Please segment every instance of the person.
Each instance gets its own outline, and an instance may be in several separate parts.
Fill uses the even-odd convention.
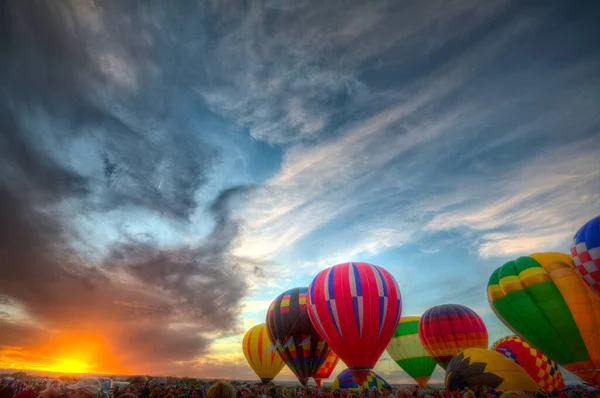
[[[2,386],[0,389],[0,398],[12,398],[14,395],[15,391],[9,384]]]
[[[236,395],[233,386],[229,383],[223,380],[219,380],[211,386],[207,393],[207,398],[235,398]]]
[[[400,387],[396,392],[396,397],[399,398],[409,398],[411,397],[411,393],[408,389],[404,387]]]
[[[382,388],[382,393],[383,397],[392,397],[392,391],[390,386],[388,385],[384,385]]]
[[[52,382],[45,390],[44,390],[39,393],[38,398],[58,398],[60,393],[57,383]]]
[[[527,398],[527,394],[525,392],[521,391],[506,391],[499,397],[504,398]]]
[[[67,390],[68,389],[73,391],[69,398],[99,398],[101,390],[101,385],[100,381],[96,378],[83,378],[77,383],[67,386]]]

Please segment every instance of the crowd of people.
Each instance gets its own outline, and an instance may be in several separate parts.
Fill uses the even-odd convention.
[[[4,379],[0,380],[0,398],[527,398],[548,397],[544,394],[510,391],[501,393],[487,387],[449,391],[441,389],[427,389],[416,386],[411,388],[402,387],[394,389],[386,385],[380,389],[374,388],[356,391],[314,387],[274,387],[248,383],[237,388],[226,381],[217,381],[210,386],[188,385],[173,385],[145,383],[132,383],[121,387],[115,386],[106,391],[102,382],[96,378],[84,378],[78,381],[64,382],[56,380],[40,379],[33,381],[23,381]],[[600,395],[580,389],[573,390],[556,392],[553,396],[564,398],[577,398],[600,397]]]

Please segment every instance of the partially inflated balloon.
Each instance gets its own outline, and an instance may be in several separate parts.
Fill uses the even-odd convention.
[[[284,292],[273,301],[269,308],[266,321],[269,337],[282,358],[303,385],[307,383],[309,378],[314,376],[329,355],[330,349],[313,326],[307,312],[307,288],[295,288]]]
[[[446,304],[433,307],[426,311],[421,318],[418,326],[420,339],[425,349],[444,370],[454,355],[467,348],[488,348],[488,337],[487,330],[483,321],[474,311],[467,307],[456,304]]]
[[[580,228],[573,238],[570,250],[571,254],[576,270],[585,283],[593,289],[596,293],[600,294],[600,216],[591,220]]]
[[[383,352],[397,327],[401,312],[401,300],[400,291],[394,278],[384,268],[366,263],[345,263],[336,265],[320,272],[309,286],[309,314],[313,323],[321,335],[341,359],[350,369],[359,382],[364,382],[369,375],[368,370],[373,368]]]
[[[384,387],[389,387],[391,390],[391,386],[382,378],[374,372],[368,370],[367,377],[365,382],[361,384],[358,383],[350,369],[346,369],[339,374],[334,380],[332,384],[332,389],[340,389],[353,391],[361,389],[368,389],[374,387],[380,390]]]
[[[570,371],[591,384],[600,385],[600,315],[600,296],[594,293],[579,277],[575,271],[569,255],[558,253],[536,253],[506,263],[491,275],[488,285],[488,300],[495,313],[513,332]]]
[[[463,351],[453,357],[446,370],[445,383],[446,389],[452,391],[466,387],[483,386],[490,386],[497,390],[506,391],[512,390],[523,391],[538,391],[538,386],[534,380],[529,376],[525,370],[511,360],[495,351],[481,348],[471,348]]]
[[[336,367],[339,360],[339,357],[335,354],[333,350],[331,350],[325,361],[321,366],[317,372],[313,377],[317,385],[320,386],[323,379],[328,379],[331,375]]]
[[[526,371],[536,382],[542,391],[547,393],[551,393],[556,390],[560,390],[565,387],[561,372],[557,364],[541,352],[517,336],[507,336],[497,341],[492,347],[494,350],[512,360]]]
[[[428,354],[420,340],[418,333],[419,317],[415,316],[409,316],[401,318],[395,333],[386,349],[388,353],[399,366],[421,386],[425,386],[435,368],[436,364],[435,360]]]
[[[249,329],[245,334],[242,343],[243,352],[248,362],[254,371],[265,385],[270,381],[280,372],[284,365],[283,361],[274,349],[272,349],[266,326],[265,324],[259,324]]]

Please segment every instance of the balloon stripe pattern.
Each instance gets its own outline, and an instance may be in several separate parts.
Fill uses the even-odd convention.
[[[321,380],[329,378],[337,365],[339,358],[332,349],[322,365],[314,376],[315,381],[319,386]]]
[[[248,330],[244,336],[242,343],[243,352],[250,366],[265,385],[280,372],[284,365],[284,363],[274,350],[270,349],[270,342],[265,324],[259,324]]]
[[[400,291],[394,278],[385,270],[378,266],[366,263],[346,263],[336,265],[319,273],[309,287],[308,311],[312,321],[319,333],[345,364],[352,369],[371,369],[384,351],[398,324],[401,311],[401,300]]]
[[[537,384],[525,370],[511,360],[496,351],[480,348],[469,348],[455,355],[449,363],[446,371],[445,382],[446,389],[451,390],[461,389],[465,387],[484,386],[489,386],[497,390],[504,391],[512,390],[533,392],[539,389]]]
[[[386,349],[391,358],[410,376],[421,386],[425,386],[436,366],[435,360],[428,354],[420,340],[418,333],[419,317],[415,316],[410,316],[401,318],[395,333]]]
[[[285,291],[272,302],[269,308],[266,321],[268,334],[278,353],[302,384],[306,385],[308,379],[314,375],[325,361],[331,349],[323,340],[312,324],[307,311],[307,288],[301,287]]]
[[[600,294],[600,216],[591,220],[580,228],[574,237],[570,248],[570,252],[577,272],[587,285],[591,287],[596,293]]]
[[[446,304],[433,307],[424,313],[419,323],[419,337],[425,349],[444,370],[454,355],[467,348],[487,348],[488,342],[487,330],[483,321],[474,311],[465,306],[454,304]]]
[[[488,283],[488,300],[493,310],[504,323],[508,327],[520,337],[582,379],[594,385],[600,385],[600,316],[600,296],[594,293],[578,276],[569,255],[558,253],[536,253],[506,263],[492,274]]]
[[[523,368],[534,380],[543,392],[547,393],[551,393],[556,390],[560,390],[565,387],[561,372],[557,363],[535,348],[528,343],[517,336],[507,336],[497,341],[492,347],[492,349],[512,360]]]
[[[332,389],[356,390],[363,389],[368,389],[374,387],[380,390],[384,387],[392,388],[385,380],[374,372],[370,371],[368,375],[367,380],[360,386],[352,373],[350,369],[346,369],[339,374],[334,380],[332,384]]]

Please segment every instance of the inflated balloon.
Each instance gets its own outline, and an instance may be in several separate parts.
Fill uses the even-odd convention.
[[[330,352],[325,361],[321,366],[317,372],[313,377],[317,385],[321,386],[323,379],[328,379],[331,375],[337,365],[339,358],[332,349]]]
[[[495,313],[512,331],[552,359],[590,384],[600,385],[600,296],[594,293],[577,275],[569,255],[558,253],[535,253],[509,262],[500,267],[491,275],[488,285],[488,300]]]
[[[309,378],[314,376],[329,355],[330,349],[312,324],[307,311],[307,288],[300,287],[288,290],[279,295],[271,304],[268,311],[266,321],[269,337],[274,346],[281,357],[303,385],[307,384]]]
[[[591,220],[581,227],[574,237],[570,249],[571,255],[577,272],[587,285],[591,287],[596,293],[600,294],[600,216]]]
[[[350,369],[346,369],[339,374],[334,380],[332,384],[332,389],[340,389],[354,391],[362,389],[368,389],[374,387],[380,390],[384,387],[387,387],[391,389],[391,386],[382,378],[373,371],[367,371],[367,378],[365,382],[361,384],[358,383]]]
[[[492,349],[512,360],[526,371],[534,380],[538,385],[542,391],[549,394],[556,390],[560,390],[565,387],[561,372],[557,363],[538,350],[528,343],[517,336],[508,336],[499,340],[493,344]]]
[[[359,383],[363,383],[369,375],[368,370],[373,368],[396,330],[401,315],[401,300],[400,291],[394,278],[384,268],[366,263],[343,263],[321,271],[315,278],[309,287],[309,314],[313,323],[321,335],[340,358],[350,369]]]
[[[260,379],[265,384],[272,380],[281,370],[284,366],[284,362],[278,354],[276,350],[272,349],[266,325],[260,324],[249,329],[245,334],[242,343],[243,352],[249,364]]]
[[[446,304],[433,307],[426,311],[421,318],[418,327],[419,337],[426,351],[444,370],[454,355],[467,348],[488,348],[488,337],[487,330],[483,321],[475,312],[466,306],[455,304]]]
[[[435,360],[428,354],[420,340],[418,333],[419,317],[415,316],[410,316],[401,318],[395,333],[386,349],[391,358],[410,376],[422,387],[426,385],[436,366]]]
[[[511,360],[495,351],[481,348],[469,348],[455,355],[449,363],[446,370],[445,383],[446,389],[453,391],[466,387],[483,386],[489,386],[497,390],[504,391],[514,390],[519,391],[536,391],[539,389],[537,384],[524,369]]]

